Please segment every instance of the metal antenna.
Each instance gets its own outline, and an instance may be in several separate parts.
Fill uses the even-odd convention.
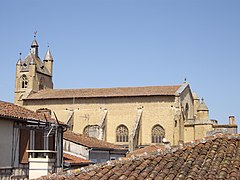
[[[59,125],[59,122],[55,112],[53,111],[55,118],[56,122],[57,120],[57,125]]]

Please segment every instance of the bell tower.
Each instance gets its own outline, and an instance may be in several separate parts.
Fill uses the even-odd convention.
[[[39,56],[38,51],[39,46],[36,39],[36,31],[34,34],[34,40],[33,40],[31,45],[30,52],[23,61],[20,56],[19,60],[17,61],[16,68],[15,88],[14,97],[14,103],[18,105],[23,105],[24,101],[30,94],[35,93],[36,93],[41,90],[48,89],[53,89],[52,74],[53,58],[50,52],[50,51],[49,47],[45,56],[44,61],[41,60]]]

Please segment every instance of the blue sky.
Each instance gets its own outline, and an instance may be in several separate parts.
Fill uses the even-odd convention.
[[[166,85],[181,84],[186,77],[192,90],[197,92],[200,98],[203,97],[210,110],[210,118],[217,119],[222,123],[228,124],[228,115],[235,115],[239,126],[240,112],[240,97],[239,93],[240,61],[240,0],[234,0],[141,0],[61,0],[0,0],[0,49],[1,54],[0,95],[1,100],[12,102],[14,94],[15,66],[21,52],[23,58],[28,54],[33,37],[33,32],[38,30],[37,39],[39,45],[40,57],[43,58],[49,44],[54,60],[54,88],[63,88],[109,87]]]

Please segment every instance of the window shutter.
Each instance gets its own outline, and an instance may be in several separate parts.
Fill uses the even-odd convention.
[[[19,161],[21,164],[25,164],[28,163],[28,153],[25,151],[29,149],[29,145],[30,133],[29,131],[25,129],[21,129],[20,132],[20,154],[19,158],[20,157]]]

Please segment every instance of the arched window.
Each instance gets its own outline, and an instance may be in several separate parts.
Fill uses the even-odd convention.
[[[87,136],[92,137],[98,138],[99,134],[99,126],[97,125],[88,125],[84,128],[83,133],[83,134]]]
[[[188,120],[188,116],[189,108],[188,102],[185,107],[185,116],[186,120]]]
[[[121,125],[117,127],[116,132],[116,142],[128,142],[128,129],[125,125]]]
[[[162,143],[163,141],[164,136],[165,138],[165,131],[163,127],[159,125],[155,125],[152,129],[152,143]]]
[[[25,74],[21,76],[21,88],[27,88],[28,82],[27,76]]]

